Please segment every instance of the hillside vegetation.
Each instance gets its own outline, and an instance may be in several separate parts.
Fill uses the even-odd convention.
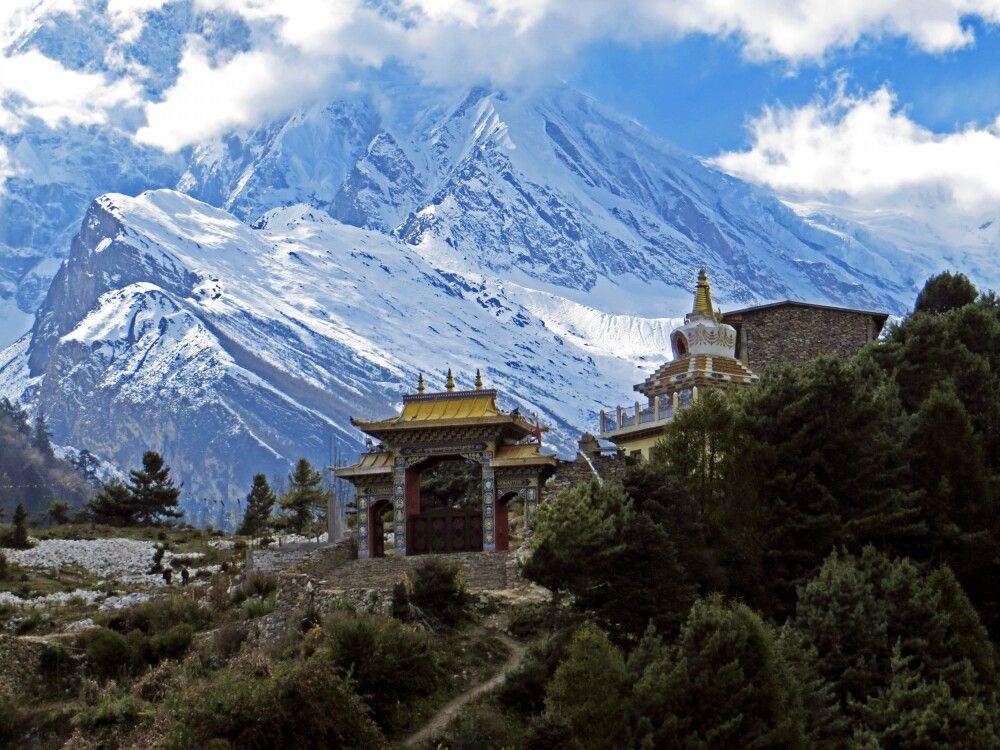
[[[39,415],[32,426],[22,409],[4,397],[0,402],[0,512],[10,518],[16,506],[20,503],[34,517],[45,516],[51,502],[65,502],[71,507],[79,507],[94,493],[94,487],[77,467],[55,455],[51,445],[44,415]]]

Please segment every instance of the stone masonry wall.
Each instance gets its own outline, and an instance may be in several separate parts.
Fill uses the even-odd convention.
[[[797,366],[806,364],[821,354],[831,354],[843,359],[849,358],[877,337],[875,318],[870,314],[854,311],[794,306],[783,306],[763,309],[724,318],[738,329],[738,354],[754,372],[760,374],[770,367],[782,363]]]

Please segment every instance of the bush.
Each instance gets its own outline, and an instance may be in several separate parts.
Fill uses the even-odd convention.
[[[82,637],[82,645],[85,651],[89,668],[96,676],[106,678],[116,678],[133,670],[137,655],[133,643],[123,635],[107,628],[97,628],[86,632]]]
[[[0,580],[5,580],[7,573],[7,560],[5,555],[0,550]]]
[[[428,558],[415,567],[412,573],[412,589],[410,595],[410,603],[424,614],[449,627],[456,625],[464,618],[468,598],[461,575],[457,567],[446,563],[436,558]]]
[[[498,697],[501,703],[525,715],[539,714],[544,707],[544,698],[546,685],[565,655],[567,646],[573,629],[561,629],[544,641],[529,648],[518,667],[508,674],[499,691]]]
[[[196,631],[208,626],[211,620],[211,613],[194,600],[179,594],[153,599],[130,608],[116,611],[101,618],[108,628],[123,633],[138,630],[147,636],[163,633],[180,624],[188,624]]]
[[[149,639],[151,655],[151,664],[167,659],[177,659],[184,655],[191,643],[195,632],[193,626],[187,623],[181,623],[171,628],[164,633],[153,636]]]
[[[374,719],[382,727],[395,727],[407,718],[406,703],[432,694],[444,684],[445,676],[433,647],[434,639],[427,633],[402,624],[395,620],[361,615],[337,614],[326,625],[326,654],[333,663],[351,675],[361,696],[372,709]]]
[[[224,662],[228,661],[238,654],[249,633],[245,624],[237,622],[229,622],[220,627],[213,636],[213,645],[216,653]]]
[[[5,693],[0,692],[0,746],[16,747],[21,739],[25,729],[25,718],[12,698]]]
[[[500,709],[493,705],[481,702],[471,704],[456,717],[448,726],[444,734],[442,745],[450,750],[496,750],[523,746],[522,732],[518,728]]]
[[[265,597],[276,590],[277,586],[276,579],[271,575],[259,572],[252,572],[247,574],[243,581],[237,586],[233,590],[231,597],[232,603],[239,604],[251,597]]]
[[[542,603],[529,602],[516,605],[512,611],[508,628],[509,632],[515,637],[521,639],[533,638],[543,633],[548,627],[552,619],[550,606]]]
[[[151,715],[151,706],[130,694],[118,697],[109,697],[102,700],[93,706],[84,707],[74,718],[73,722],[75,726],[86,730],[105,729],[116,727],[133,728],[144,714]]]
[[[303,664],[289,662],[249,669],[246,664],[238,664],[215,673],[205,683],[184,691],[174,699],[170,717],[170,724],[164,743],[165,748],[220,747],[247,748],[364,748],[374,750],[385,747],[384,738],[369,718],[364,706],[332,664],[319,660],[311,660]]]

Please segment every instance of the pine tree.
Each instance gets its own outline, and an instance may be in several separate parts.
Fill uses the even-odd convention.
[[[254,476],[252,487],[246,498],[246,508],[242,523],[238,530],[239,535],[256,536],[264,532],[270,521],[272,511],[276,498],[270,487],[264,474],[260,473]]]
[[[127,486],[118,481],[113,481],[104,485],[87,504],[86,513],[94,522],[116,526],[130,526],[136,524],[140,511],[135,498]]]
[[[322,475],[312,467],[308,459],[300,458],[294,470],[288,477],[289,488],[281,500],[281,504],[285,510],[288,528],[300,533],[312,522],[318,511],[325,507],[327,495],[322,486]]]
[[[810,365],[797,370],[781,369],[769,372],[758,387],[744,394],[737,419],[738,453],[748,477],[750,503],[764,514],[761,525],[764,548],[763,562],[765,579],[770,581],[782,604],[777,614],[788,612],[794,603],[795,588],[816,571],[832,549],[839,544],[859,545],[869,542],[893,549],[921,531],[915,495],[906,489],[907,469],[903,448],[906,421],[890,383],[872,367],[864,367],[823,356]]]
[[[178,508],[180,491],[169,476],[170,468],[166,466],[163,457],[155,451],[146,451],[142,458],[143,468],[130,470],[129,490],[136,508],[136,522],[142,524],[155,524],[166,518],[178,518],[184,514]]]
[[[69,519],[69,504],[61,501],[52,501],[49,505],[47,514],[50,524],[57,525],[68,523]]]
[[[960,702],[968,698],[987,707],[995,704],[997,687],[994,648],[976,614],[955,579],[946,568],[927,576],[907,559],[893,560],[868,546],[859,557],[838,553],[831,555],[815,578],[802,588],[795,616],[787,624],[812,648],[815,668],[833,687],[843,709],[858,731],[881,732],[885,727],[873,719],[885,704],[887,692],[903,690],[897,697],[914,693],[916,682],[944,686],[943,690]],[[915,676],[893,686],[901,663]]]
[[[36,417],[32,434],[32,446],[47,459],[53,459],[54,453],[51,444],[51,434],[48,427],[48,423],[44,413],[40,411]]]
[[[17,549],[25,549],[31,546],[28,539],[27,521],[28,515],[23,505],[19,503],[16,508],[13,517],[13,528],[10,539],[10,547]]]
[[[928,279],[916,300],[914,312],[941,313],[973,303],[977,297],[977,292],[976,288],[966,275],[961,273],[953,274],[947,271]]]
[[[772,634],[757,614],[742,604],[727,604],[718,595],[695,602],[675,644],[663,647],[660,654],[650,659],[635,689],[635,712],[639,718],[639,746],[696,748],[743,747],[805,748],[806,744],[803,713],[794,677],[784,662]]]
[[[862,709],[863,723],[855,735],[855,742],[861,746],[868,744],[882,748],[957,748],[972,750],[989,750],[1000,746],[1000,713],[995,702],[980,697],[956,695],[945,681],[930,679],[912,667],[913,657],[903,657],[901,648],[897,646],[893,653],[889,685],[870,700]]]
[[[576,740],[575,747],[599,750],[628,746],[628,708],[630,699],[631,683],[622,654],[610,641],[606,633],[592,624],[586,624],[575,633],[567,649],[566,655],[548,683],[545,700],[546,715],[555,722],[568,724]]]
[[[930,547],[917,553],[924,559],[938,559],[942,552],[962,554],[959,547],[989,543],[987,532],[994,509],[980,443],[973,431],[972,426],[962,402],[952,393],[935,389],[919,408],[910,442],[915,487],[923,491],[922,508],[929,532],[923,541]]]

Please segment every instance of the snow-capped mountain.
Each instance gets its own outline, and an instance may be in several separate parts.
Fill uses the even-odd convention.
[[[331,439],[347,454],[358,450],[360,435],[349,426],[349,415],[386,416],[402,390],[413,389],[419,371],[441,386],[448,366],[455,369],[460,385],[471,386],[475,368],[481,367],[487,381],[500,387],[506,401],[555,425],[557,447],[569,448],[576,428],[594,423],[597,404],[612,405],[639,375],[641,365],[654,362],[667,347],[667,335],[674,321],[610,315],[493,277],[457,274],[434,266],[404,242],[373,231],[343,225],[311,207],[300,205],[270,211],[251,229],[230,214],[173,191],[160,190],[138,196],[105,195],[91,205],[68,260],[56,276],[31,334],[7,350],[0,364],[0,379],[45,406],[53,430],[124,466],[134,463],[146,444],[165,451],[193,497],[234,497],[254,471],[283,472],[289,459],[302,454],[323,462]]]
[[[58,443],[87,449],[122,466],[135,464],[145,447],[162,450],[185,482],[187,500],[243,494],[252,472],[283,472],[298,455],[327,461],[331,441],[349,455],[363,437],[349,426],[349,415],[384,416],[421,371],[440,381],[450,365],[469,383],[476,366],[513,403],[554,425],[553,443],[568,451],[581,431],[595,428],[597,410],[629,400],[632,384],[668,356],[667,332],[689,305],[698,267],[709,267],[717,302],[727,307],[787,297],[902,312],[937,262],[931,255],[901,254],[895,244],[848,222],[789,208],[768,194],[663,143],[640,126],[568,87],[508,92],[478,87],[464,92],[427,88],[403,71],[386,68],[336,96],[251,129],[235,131],[174,156],[137,146],[119,126],[50,126],[34,121],[0,139],[13,168],[0,195],[0,344],[14,342],[0,357],[0,392],[46,411]],[[223,13],[206,14],[179,0],[149,14],[140,36],[128,42],[108,32],[104,15],[88,11],[30,23],[3,44],[10,50],[38,49],[72,67],[91,70],[95,49],[111,46],[102,64],[139,66],[148,92],[160,92],[174,80],[185,33],[210,34],[220,54],[239,48],[246,30]]]

